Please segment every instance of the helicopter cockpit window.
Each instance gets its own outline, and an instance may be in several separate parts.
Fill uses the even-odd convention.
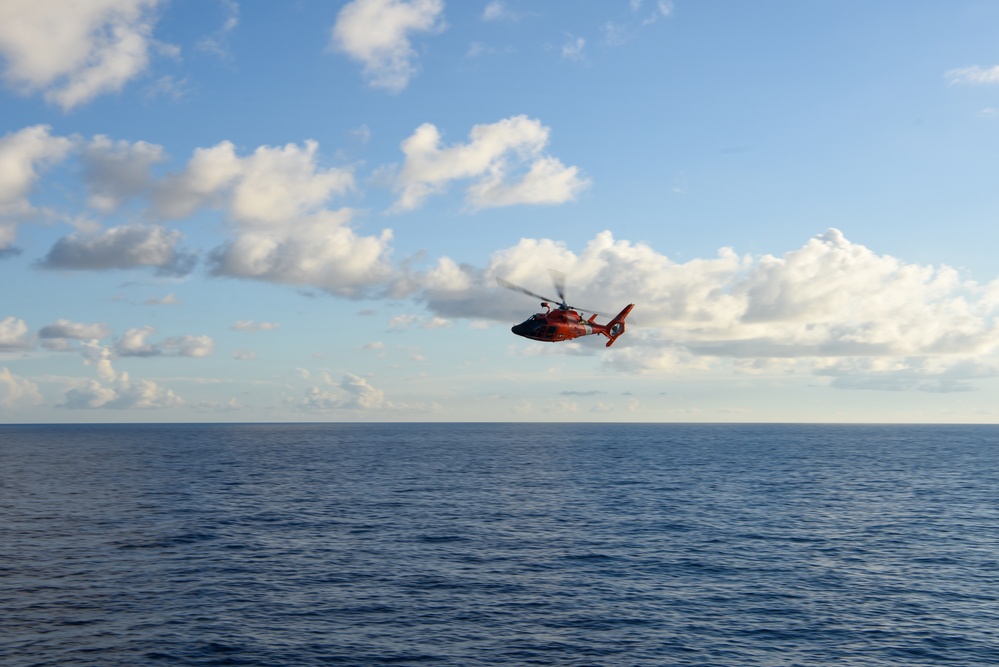
[[[523,329],[525,333],[539,333],[544,330],[546,323],[546,318],[535,316],[523,322],[517,329]]]

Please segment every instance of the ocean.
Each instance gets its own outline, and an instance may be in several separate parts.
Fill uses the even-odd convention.
[[[778,666],[993,666],[999,664],[999,426],[580,424],[245,424],[237,425],[0,425],[0,664],[11,667],[226,665],[265,666],[357,665]]]

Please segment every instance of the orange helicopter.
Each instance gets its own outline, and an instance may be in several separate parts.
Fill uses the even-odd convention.
[[[553,282],[560,300],[555,311],[549,303],[555,300],[535,293],[500,278],[496,279],[500,286],[537,298],[542,299],[541,306],[547,309],[545,313],[538,313],[521,323],[512,327],[511,331],[515,334],[529,339],[547,342],[559,342],[587,335],[600,334],[609,338],[606,347],[610,347],[620,335],[625,332],[625,319],[633,308],[635,304],[629,304],[607,324],[599,324],[594,321],[600,315],[590,310],[567,305],[564,294],[564,274],[552,271]],[[578,310],[594,313],[585,321]]]

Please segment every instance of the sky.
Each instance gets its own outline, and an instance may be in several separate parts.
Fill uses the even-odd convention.
[[[993,1],[737,0],[380,0],[271,2],[224,0],[7,0],[0,5],[0,423],[364,421],[749,422],[999,422],[999,3]],[[517,338],[509,328],[542,309],[537,299],[498,287],[497,277],[553,298],[552,270],[565,273],[568,302],[608,317],[634,302],[626,333],[609,349],[598,335],[555,344]]]

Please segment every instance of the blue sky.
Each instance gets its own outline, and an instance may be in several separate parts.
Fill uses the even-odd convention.
[[[168,0],[11,0],[0,11],[0,422],[210,421],[655,421],[996,422],[999,418],[999,266],[999,186],[999,4],[992,2],[499,1],[393,0],[266,2]],[[609,349],[596,337],[548,345],[515,337],[508,328],[541,308],[534,299],[496,287],[497,276],[549,295],[549,269],[566,272],[569,301],[611,315],[633,301],[628,333]]]

